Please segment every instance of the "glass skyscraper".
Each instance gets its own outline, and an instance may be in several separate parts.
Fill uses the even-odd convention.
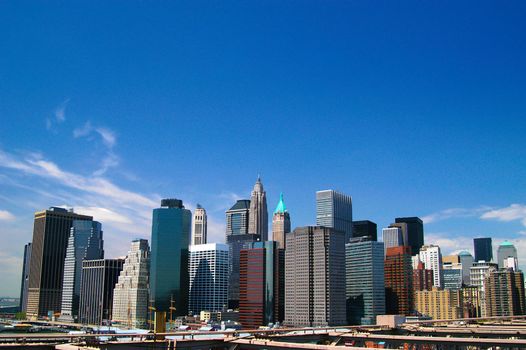
[[[352,213],[352,197],[333,190],[316,191],[316,225],[333,228],[334,230],[344,232],[345,234],[345,242],[348,242],[352,235],[353,230]]]
[[[473,240],[474,244],[475,260],[475,262],[483,261],[487,262],[491,262],[493,258],[492,243],[492,239],[488,237],[486,238],[476,238]]]
[[[150,271],[150,300],[157,311],[169,311],[172,299],[176,308],[175,316],[187,315],[188,303],[188,285],[189,281],[188,270],[188,249],[191,231],[192,212],[184,207],[182,201],[177,199],[162,199],[161,207],[153,210]]]

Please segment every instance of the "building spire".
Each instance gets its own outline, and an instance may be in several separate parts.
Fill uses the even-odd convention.
[[[277,206],[274,212],[274,214],[279,213],[283,213],[287,211],[286,206],[283,199],[283,194],[281,191],[280,196],[280,198]]]

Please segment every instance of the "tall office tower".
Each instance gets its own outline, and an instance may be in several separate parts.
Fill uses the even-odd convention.
[[[413,291],[432,290],[433,286],[433,271],[425,268],[423,262],[418,259],[418,261],[415,268],[413,268]]]
[[[114,291],[119,275],[123,268],[124,259],[99,259],[95,260],[84,260],[82,263],[82,274],[80,290],[80,303],[78,317],[80,323],[84,324],[101,325],[106,321],[111,320]]]
[[[411,248],[408,246],[400,246],[396,247],[391,247],[387,249],[385,260],[385,274],[386,314],[410,315],[413,309],[412,272]]]
[[[161,207],[153,210],[151,245],[150,278],[150,300],[157,311],[168,312],[173,300],[176,308],[175,316],[187,315],[188,307],[188,285],[189,281],[188,268],[188,250],[192,216],[191,211],[185,208],[182,201],[177,199],[162,199]]]
[[[504,270],[490,272],[485,278],[486,292],[486,317],[499,316],[507,316],[524,315],[526,311],[525,306],[524,276],[522,272],[518,271]]]
[[[228,290],[229,308],[237,308],[239,303],[239,267],[240,251],[249,247],[251,243],[258,241],[262,238],[259,234],[249,234],[248,231],[249,224],[250,200],[238,200],[230,209],[226,211],[226,241],[229,247],[229,275]]]
[[[450,290],[457,290],[461,289],[463,284],[462,271],[462,263],[443,263],[443,288]]]
[[[20,298],[20,310],[24,313],[27,309],[27,298],[28,290],[29,274],[29,270],[31,254],[31,249],[32,243],[27,243],[24,248],[23,268],[22,273],[21,289]]]
[[[426,315],[436,320],[444,320],[442,319],[452,320],[462,318],[463,314],[463,305],[462,294],[460,290],[441,290],[435,287],[429,291],[415,291],[415,309],[419,314]]]
[[[309,226],[297,228],[286,235],[285,268],[285,319],[284,324],[292,326],[303,327],[330,326],[346,324],[345,282],[345,233],[330,228],[321,226]]]
[[[86,221],[76,220],[72,222],[71,232],[69,237],[64,267],[64,273],[60,321],[67,322],[76,322],[78,319],[82,270],[82,261],[87,260],[101,259],[104,257],[103,242],[103,233],[100,222],[94,221]]]
[[[358,221],[354,221],[352,222],[353,234],[353,238],[364,237],[370,237],[373,241],[377,241],[377,224],[371,221],[367,220],[362,220]]]
[[[510,257],[505,258],[503,261],[503,268],[506,269],[510,269],[514,271],[517,271],[519,268],[518,263],[518,259],[515,257],[510,256]]]
[[[263,188],[263,185],[259,176],[255,184],[251,195],[250,206],[249,222],[248,233],[252,234],[256,234],[260,235],[262,241],[268,241],[268,214],[266,197],[266,193]]]
[[[278,242],[272,241],[253,243],[250,248],[241,250],[240,257],[240,293],[239,320],[244,328],[253,329],[283,321],[284,311],[284,250],[280,248]]]
[[[207,243],[209,244],[193,245],[189,247],[189,275],[190,279],[189,288],[189,313],[195,315],[203,311],[217,312],[228,305],[228,247],[226,244],[214,243]]]
[[[474,243],[475,261],[478,262],[480,261],[491,262],[493,258],[492,243],[492,239],[490,238],[475,238],[473,241]]]
[[[486,317],[486,299],[485,292],[486,288],[485,283],[485,278],[493,271],[498,270],[498,265],[493,263],[481,261],[479,262],[474,262],[470,270],[470,282],[472,286],[477,286],[479,293],[480,313],[479,311],[481,317]]]
[[[329,227],[345,233],[345,242],[348,242],[352,236],[353,232],[352,215],[352,197],[333,190],[316,191],[316,225],[321,226]]]
[[[48,312],[57,313],[61,311],[62,292],[64,272],[64,265],[70,231],[74,220],[82,220],[91,221],[94,219],[90,216],[80,215],[62,208],[52,207],[50,209],[35,213],[34,226],[30,264],[30,269],[28,287],[27,316],[32,319],[41,316],[47,316]]]
[[[400,245],[409,246],[408,225],[407,223],[391,223],[389,226],[389,228],[399,228],[401,231],[402,237],[402,241],[400,244]],[[419,251],[415,252],[411,251],[411,254],[417,254],[418,252]]]
[[[114,290],[112,312],[112,321],[120,323],[129,327],[144,327],[148,320],[148,295],[149,277],[150,251],[147,239],[137,239],[132,242],[126,258],[121,272]]]
[[[368,325],[375,324],[376,316],[385,314],[385,291],[384,268],[384,247],[383,242],[378,242],[374,240],[369,236],[352,238],[346,245],[346,290],[347,312],[347,323],[356,325],[361,324]]]
[[[418,253],[421,248],[424,244],[424,233],[423,222],[420,218],[416,217],[405,217],[401,218],[395,218],[395,223],[400,224],[398,223],[403,223],[407,224],[407,236],[408,240],[406,244],[407,245],[411,246],[412,255]]]
[[[194,213],[193,220],[193,226],[191,243],[192,245],[205,244],[207,243],[207,217],[206,210],[197,203],[197,207]]]
[[[500,269],[505,268],[505,261],[506,259],[511,257],[512,258],[517,259],[517,251],[515,247],[512,243],[508,241],[503,241],[499,246],[497,250],[498,264],[498,265]]]
[[[440,247],[435,245],[426,245],[421,248],[419,254],[420,259],[424,264],[425,268],[428,269],[433,270],[433,283],[435,287],[441,288],[443,287],[442,282],[443,277],[442,268],[442,257]]]
[[[274,212],[272,220],[272,235],[273,241],[277,242],[280,248],[285,249],[285,234],[291,231],[291,225],[290,216],[287,210],[283,200],[283,193],[281,193],[279,202]]]
[[[403,233],[402,229],[399,227],[388,227],[390,228],[386,228],[382,229],[382,233],[384,246],[384,254],[388,253],[387,252],[387,249],[393,247],[404,246]]]
[[[473,256],[467,251],[464,250],[458,253],[459,261],[461,263],[462,267],[462,281],[463,285],[470,285],[470,270],[473,265]]]

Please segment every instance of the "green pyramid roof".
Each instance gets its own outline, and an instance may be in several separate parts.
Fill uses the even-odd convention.
[[[500,246],[513,246],[513,245],[512,243],[508,241],[505,241],[501,243]]]
[[[276,208],[274,212],[274,214],[279,213],[283,213],[287,211],[285,204],[283,200],[283,193],[280,193],[280,199]]]

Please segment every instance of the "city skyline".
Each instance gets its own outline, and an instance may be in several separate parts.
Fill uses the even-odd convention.
[[[425,221],[425,243],[439,245],[444,255],[465,249],[473,253],[473,237],[492,237],[494,260],[499,243],[507,239],[516,246],[520,265],[526,263],[526,169],[521,162],[526,148],[524,106],[526,47],[522,39],[524,4],[496,9],[491,4],[455,4],[455,11],[440,4],[420,4],[410,11],[391,3],[383,12],[371,4],[344,3],[291,5],[282,3],[258,4],[217,4],[197,10],[190,4],[130,4],[124,16],[113,3],[101,10],[92,4],[29,6],[13,3],[0,3],[0,28],[6,35],[0,69],[3,83],[0,89],[0,276],[6,281],[0,288],[0,296],[18,296],[25,243],[31,242],[34,213],[52,207],[73,207],[77,213],[91,216],[104,225],[106,258],[124,257],[133,238],[150,238],[152,213],[162,198],[179,197],[193,213],[198,202],[208,211],[208,242],[224,242],[225,212],[239,199],[249,199],[256,176],[261,175],[270,209],[284,192],[293,228],[315,224],[315,192],[330,188],[353,197],[353,219],[377,222],[379,233],[398,217],[418,216]]]

